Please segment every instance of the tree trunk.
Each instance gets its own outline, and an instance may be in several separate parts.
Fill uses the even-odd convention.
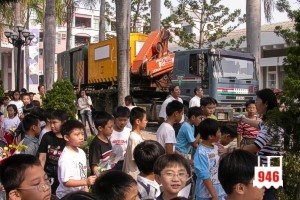
[[[130,39],[130,13],[131,7],[130,9],[131,1],[129,0],[117,0],[115,1],[116,7],[116,21],[117,43],[117,49],[118,55],[117,53],[118,67],[118,104],[120,105],[124,105],[124,102],[125,96],[129,95],[130,91],[130,72],[129,55],[130,49],[129,45]]]
[[[200,30],[199,37],[199,46],[198,44],[199,49],[201,49],[203,45],[204,39],[204,18],[205,12],[204,5],[206,2],[207,1],[203,1],[201,10],[200,23],[200,28],[199,32]]]
[[[20,81],[20,73],[17,73],[21,71],[19,70],[21,69],[17,70],[18,63],[17,65],[18,57],[18,48],[14,47],[14,71],[15,77],[14,75],[15,83],[15,89],[20,89],[20,85],[16,85],[18,84],[18,78]],[[14,32],[18,32],[15,29],[17,24],[21,24],[21,4],[20,2],[16,2],[15,4],[14,17]]]
[[[105,0],[101,0],[100,7],[99,25],[99,42],[104,41],[105,39]]]
[[[72,49],[71,48],[71,35],[72,29],[73,15],[73,11],[72,6],[70,0],[68,0],[67,3],[67,25],[66,42],[66,50]]]
[[[25,60],[24,64],[25,62],[26,72],[26,88],[28,92],[29,90],[29,75],[30,77],[29,70],[29,47],[27,46],[25,46]],[[27,7],[26,21],[26,25],[25,26],[27,30],[29,30],[29,26],[30,14],[30,9],[28,5]]]
[[[155,31],[160,30],[160,23],[161,7],[161,0],[151,0],[151,31]]]
[[[44,45],[44,55],[44,65],[45,85],[47,90],[52,89],[52,87],[54,80],[54,76],[55,56],[56,34],[56,29],[55,8],[55,1],[51,0],[46,0],[45,18]]]
[[[260,49],[261,37],[261,1],[259,0],[247,0],[246,3],[246,32],[247,48],[248,52],[252,53],[254,56],[256,60],[256,73],[259,81],[260,81],[259,87],[260,89],[264,86],[260,83],[263,79],[262,74],[260,68],[261,48]]]

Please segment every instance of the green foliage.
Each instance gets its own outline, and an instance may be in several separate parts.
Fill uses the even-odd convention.
[[[222,48],[229,46],[233,48],[237,48],[245,39],[245,37],[242,37],[237,40],[223,41],[219,43],[214,44],[217,40],[222,38],[226,36],[231,32],[236,29],[239,25],[245,22],[245,15],[241,17],[241,10],[239,9],[230,12],[229,8],[225,7],[224,5],[220,4],[221,0],[200,1],[182,0],[177,0],[179,4],[178,9],[174,11],[175,12],[161,22],[165,29],[173,28],[175,24],[174,30],[175,35],[179,37],[179,41],[172,41],[178,43],[178,45],[189,49],[194,48],[213,47],[211,46]],[[191,26],[187,29],[193,29],[197,31],[202,37],[198,36],[185,28],[177,27],[185,23]],[[170,0],[165,0],[165,6],[171,9],[172,5]],[[231,25],[233,23],[236,25]]]
[[[87,157],[88,157],[89,152],[89,148],[91,143],[95,137],[96,136],[92,135],[87,138],[87,142],[83,144],[80,148],[86,153]]]
[[[71,119],[75,119],[75,114],[76,116],[77,110],[75,105],[76,99],[76,95],[74,91],[72,83],[68,80],[61,81],[59,80],[53,84],[53,88],[51,90],[47,91],[45,99],[43,99],[43,108],[51,108],[55,109],[66,110],[69,115]]]
[[[288,45],[292,45],[288,50],[287,56],[284,60],[284,70],[287,76],[284,80],[283,87],[284,94],[279,97],[280,103],[285,105],[285,109],[282,111],[274,111],[268,114],[268,122],[273,126],[279,126],[283,128],[285,132],[285,153],[283,158],[284,162],[283,170],[284,188],[280,191],[278,195],[281,199],[285,200],[300,199],[300,165],[299,167],[300,159],[300,111],[299,107],[300,101],[300,49],[300,10],[292,10],[287,0],[278,0],[276,5],[278,10],[287,12],[289,17],[295,22],[294,29],[290,30],[283,29],[282,27],[276,27],[275,32],[279,36],[283,37]]]
[[[0,98],[4,97],[5,96],[3,87],[3,83],[1,79],[0,82]],[[0,72],[0,78],[1,76],[1,70]]]

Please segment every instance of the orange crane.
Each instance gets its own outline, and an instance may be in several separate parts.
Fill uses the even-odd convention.
[[[145,42],[143,46],[137,55],[131,67],[131,71],[132,75],[135,75],[152,79],[160,79],[158,78],[165,75],[169,76],[173,69],[174,64],[174,60],[175,54],[168,50],[168,40],[170,36],[169,31],[165,30],[156,31],[152,32],[148,35],[148,39]]]

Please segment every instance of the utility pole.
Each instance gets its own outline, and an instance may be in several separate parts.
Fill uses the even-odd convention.
[[[155,31],[160,30],[160,23],[161,7],[161,0],[151,0],[151,31]]]

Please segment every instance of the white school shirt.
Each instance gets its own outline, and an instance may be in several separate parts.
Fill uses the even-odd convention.
[[[135,162],[133,155],[134,150],[137,145],[144,141],[144,140],[141,135],[138,134],[132,131],[129,137],[127,150],[125,155],[123,168],[122,171],[130,175],[136,180],[139,173],[139,170]]]
[[[175,146],[177,142],[176,141],[175,131],[173,127],[168,123],[167,122],[163,122],[160,126],[157,131],[156,138],[157,136],[157,140],[165,149],[165,144],[173,144],[173,150],[175,153]]]
[[[20,122],[20,120],[17,114],[15,117],[11,119],[9,118],[4,118],[3,123],[3,127],[5,131],[5,132],[9,132],[9,129],[13,128],[17,128]]]
[[[194,107],[200,107],[200,102],[201,98],[196,95],[190,100],[189,104],[189,108]]]
[[[120,160],[124,160],[124,156],[126,152],[128,143],[128,141],[130,134],[131,130],[128,128],[126,127],[122,130],[124,131],[119,132],[115,130],[113,130],[112,134],[110,138],[110,139],[112,146],[112,152],[116,154],[119,158],[120,156]]]
[[[62,184],[70,180],[70,179],[75,180],[82,180],[87,179],[87,165],[86,156],[85,152],[81,149],[77,148],[78,152],[75,152],[70,150],[66,147],[65,147],[59,159],[58,164],[58,175],[59,185],[56,191],[56,196],[60,199],[69,193],[77,191],[84,191],[85,187],[86,186],[72,187],[66,187]]]
[[[167,119],[166,110],[167,105],[174,100],[177,100],[172,96],[170,95],[163,103],[160,110],[159,115],[159,117],[164,118],[165,121]],[[185,122],[184,121],[184,115],[182,115],[182,118],[180,122],[181,123]],[[182,103],[183,103],[183,100],[180,98],[178,98],[178,101]]]
[[[22,101],[21,100],[17,101],[11,100],[9,103],[9,105],[13,104],[16,105],[18,111],[18,115],[21,116],[23,113],[23,109],[24,105]]]

